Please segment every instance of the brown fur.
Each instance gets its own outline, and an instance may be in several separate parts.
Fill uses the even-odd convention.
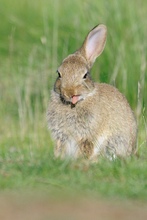
[[[73,54],[69,55],[62,63],[58,69],[59,75],[55,83],[54,90],[52,91],[51,98],[48,110],[48,124],[52,134],[56,142],[55,152],[55,156],[76,158],[83,156],[93,161],[101,155],[104,155],[111,159],[117,157],[124,157],[128,156],[135,151],[137,127],[135,119],[131,109],[125,97],[114,87],[107,84],[102,84],[94,83],[89,75],[90,69],[96,58],[96,57],[100,55],[104,47],[106,39],[106,27],[103,25],[99,25],[89,32],[81,48]],[[72,104],[72,96],[78,96],[79,98],[76,104]]]

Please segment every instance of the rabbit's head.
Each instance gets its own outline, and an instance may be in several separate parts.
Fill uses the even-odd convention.
[[[85,40],[81,48],[74,53],[65,58],[62,63],[59,67],[57,71],[58,75],[58,77],[55,83],[54,89],[60,96],[61,100],[65,103],[72,103],[72,105],[74,105],[78,102],[93,94],[94,90],[94,84],[90,76],[90,70],[95,60],[102,52],[104,48],[106,40],[106,34],[107,30],[105,25],[99,25],[90,31]]]

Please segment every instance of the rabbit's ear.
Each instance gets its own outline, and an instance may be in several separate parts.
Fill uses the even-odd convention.
[[[106,40],[107,29],[106,26],[101,24],[92,29],[87,36],[81,49],[84,54],[83,54],[90,65],[91,66],[94,62],[97,57],[101,54],[104,48]]]

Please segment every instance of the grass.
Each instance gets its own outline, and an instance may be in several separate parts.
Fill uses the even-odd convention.
[[[0,11],[2,18],[0,26],[1,39],[0,44],[0,148],[0,191],[38,190],[57,194],[69,192],[75,194],[77,193],[115,198],[146,200],[147,196],[147,149],[147,93],[145,92],[147,89],[147,44],[146,40],[147,32],[147,14],[146,16],[147,2],[144,0],[136,0],[132,3],[126,0],[122,1],[111,0],[111,4],[107,1],[83,1],[79,0],[71,1],[53,1],[49,0],[35,1],[21,0],[18,5],[18,0],[1,0],[1,6]],[[46,122],[46,113],[50,91],[53,86],[56,75],[56,69],[64,57],[73,52],[79,47],[88,31],[94,27],[97,23],[103,23],[107,25],[108,29],[108,37],[105,50],[93,67],[92,74],[94,80],[110,83],[116,85],[120,91],[124,93],[129,101],[135,113],[138,124],[138,155],[123,161],[117,160],[113,162],[106,161],[102,159],[98,164],[89,165],[83,164],[79,161],[74,162],[55,160],[53,158],[53,143],[50,137]]]

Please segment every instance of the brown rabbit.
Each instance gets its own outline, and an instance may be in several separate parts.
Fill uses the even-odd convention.
[[[90,74],[90,70],[95,60],[102,52],[105,46],[107,29],[106,26],[101,24],[92,29],[87,36],[81,48],[63,60],[57,71],[58,77],[55,83],[51,96],[51,100],[49,104],[47,118],[48,116],[48,126],[56,142],[55,153],[56,157],[66,158],[67,157],[75,158],[83,156],[91,160],[97,160],[100,155],[103,155],[111,159],[118,157],[125,157],[135,152],[137,127],[133,113],[125,97],[114,87],[110,85],[102,83],[96,83],[91,80]]]

